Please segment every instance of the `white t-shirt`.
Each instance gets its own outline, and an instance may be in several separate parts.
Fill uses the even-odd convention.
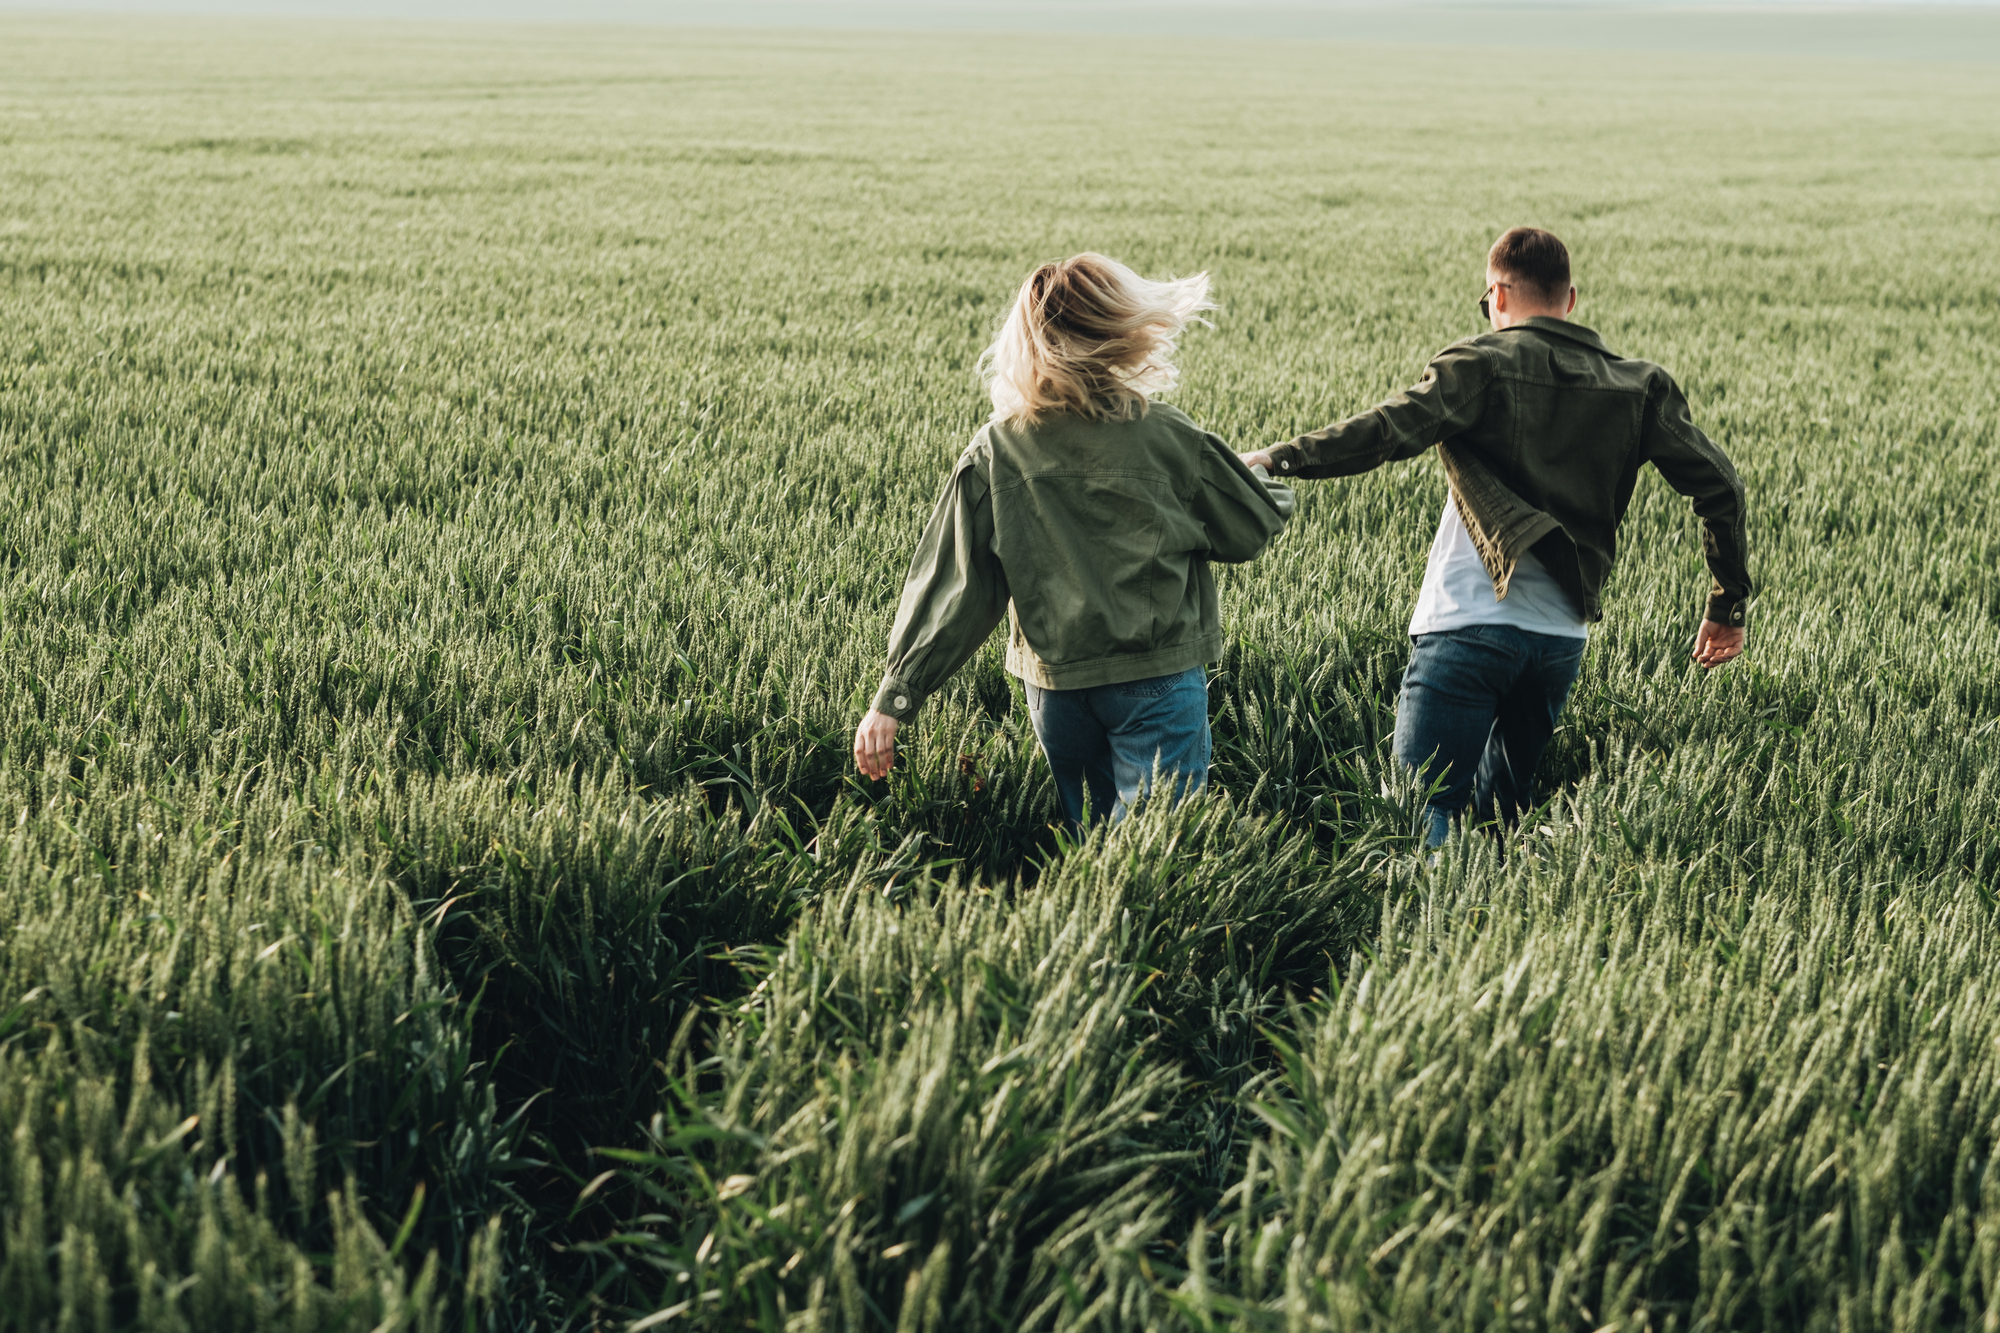
[[[1420,595],[1408,630],[1412,636],[1482,624],[1504,624],[1530,632],[1583,639],[1588,637],[1587,627],[1570,597],[1532,554],[1523,553],[1511,578],[1507,598],[1499,599],[1452,498],[1448,497],[1430,550]]]

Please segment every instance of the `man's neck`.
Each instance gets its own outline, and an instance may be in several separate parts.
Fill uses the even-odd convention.
[[[1544,318],[1566,322],[1568,316],[1563,312],[1551,309],[1529,310],[1518,313],[1507,312],[1507,321],[1498,327],[1502,329],[1519,326],[1534,318]]]

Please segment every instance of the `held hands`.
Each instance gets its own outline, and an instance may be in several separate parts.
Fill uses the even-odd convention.
[[[1743,627],[1731,627],[1709,620],[1704,620],[1699,629],[1692,654],[1695,661],[1706,670],[1725,664],[1743,652],[1747,635]]]
[[[858,768],[866,776],[872,779],[882,778],[891,770],[894,757],[894,739],[899,726],[897,719],[871,709],[862,720],[855,735],[854,754]]]
[[[1268,470],[1273,464],[1273,459],[1268,449],[1248,452],[1239,454],[1239,459],[1246,468],[1262,466]]]

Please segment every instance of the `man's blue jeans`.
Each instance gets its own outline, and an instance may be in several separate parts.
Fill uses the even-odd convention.
[[[1412,657],[1404,675],[1393,742],[1396,759],[1445,784],[1426,806],[1426,847],[1442,844],[1453,819],[1469,812],[1477,819],[1497,812],[1509,824],[1532,804],[1533,775],[1581,665],[1586,640],[1530,632],[1503,625],[1477,625],[1416,636]]]
[[[1082,827],[1087,790],[1092,823],[1120,819],[1149,788],[1156,768],[1180,795],[1203,788],[1211,755],[1205,674],[1198,666],[1176,674],[1084,689],[1051,690],[1025,685],[1034,730],[1051,765],[1067,819],[1073,829]]]

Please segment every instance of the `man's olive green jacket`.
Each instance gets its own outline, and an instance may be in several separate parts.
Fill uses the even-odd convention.
[[[1223,642],[1210,561],[1241,562],[1254,558],[1281,529],[1293,508],[1290,488],[1253,475],[1227,446],[1170,406],[1155,404],[1136,421],[1098,421],[1067,414],[1031,425],[990,423],[977,432],[944,486],[913,560],[890,637],[887,670],[872,707],[905,722],[983,642],[1004,614],[1011,620],[1006,670],[1044,689],[1078,689],[1177,673],[1217,658]]]
[[[1352,476],[1436,446],[1461,517],[1502,600],[1520,557],[1530,550],[1572,598],[1585,620],[1601,620],[1601,594],[1615,561],[1617,529],[1629,505],[1640,465],[1649,461],[1675,490],[1689,498],[1702,524],[1704,554],[1713,582],[1705,618],[1726,626],[1744,625],[1750,596],[1743,488],[1728,457],[1693,424],[1686,399],[1667,372],[1650,362],[1618,357],[1588,328],[1555,318],[1535,317],[1518,326],[1479,335],[1448,347],[1429,364],[1419,384],[1370,411],[1272,449],[1273,471],[1284,477]]]

